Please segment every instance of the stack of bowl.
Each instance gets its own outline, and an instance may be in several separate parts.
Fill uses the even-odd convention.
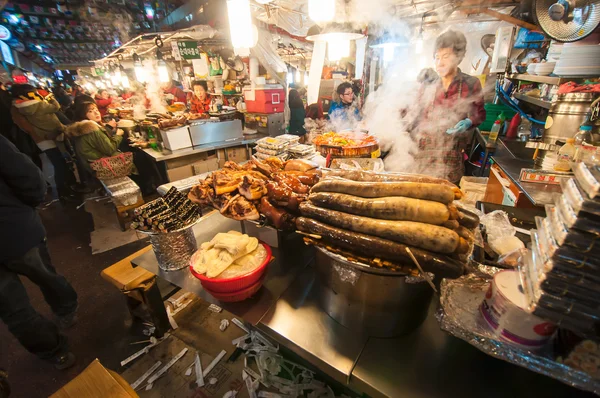
[[[557,62],[546,62],[542,63],[536,64],[535,72],[537,75],[546,76],[551,74],[554,70],[556,63]]]

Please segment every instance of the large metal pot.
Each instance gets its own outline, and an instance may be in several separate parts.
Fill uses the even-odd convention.
[[[319,304],[334,319],[347,328],[366,333],[374,337],[392,337],[407,333],[417,328],[426,318],[433,292],[432,288],[421,278],[406,276],[393,271],[368,267],[347,260],[317,246],[315,264],[318,280]]]
[[[577,132],[580,125],[590,116],[590,107],[595,98],[597,98],[597,94],[593,93],[568,93],[559,95],[557,100],[551,106],[546,122],[544,134],[544,142],[554,144],[558,141],[565,142],[567,138],[573,137]],[[599,128],[597,124],[593,129],[593,134],[597,134]]]

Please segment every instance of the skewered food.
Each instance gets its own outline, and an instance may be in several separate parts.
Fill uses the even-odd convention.
[[[440,225],[450,219],[450,212],[447,206],[441,203],[397,196],[392,197],[370,198],[362,198],[350,195],[326,192],[318,192],[310,195],[309,198],[312,202],[322,207],[357,215],[381,219],[423,222],[429,224]]]
[[[441,253],[450,254],[455,252],[464,254],[469,248],[467,242],[464,242],[456,232],[443,227],[428,224],[409,221],[395,221],[375,219],[348,214],[341,212],[320,208],[310,203],[306,202],[300,205],[300,210],[303,216],[308,217],[327,224],[347,230],[371,235],[431,251]]]
[[[418,199],[429,200],[446,204],[452,202],[456,197],[456,192],[450,187],[443,185],[429,183],[409,182],[378,182],[371,184],[364,184],[359,182],[337,178],[330,178],[320,182],[313,187],[311,192],[333,192],[353,195],[366,198],[372,198],[392,196],[400,196]]]

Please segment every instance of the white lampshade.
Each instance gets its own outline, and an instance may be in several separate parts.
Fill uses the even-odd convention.
[[[335,0],[309,0],[308,3],[309,18],[315,22],[328,22],[333,20],[335,16]]]

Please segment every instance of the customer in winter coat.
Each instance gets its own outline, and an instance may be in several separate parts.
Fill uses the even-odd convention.
[[[295,135],[302,137],[307,133],[304,127],[304,121],[306,116],[304,104],[300,96],[299,92],[295,89],[291,89],[289,93],[289,106],[290,110],[289,133]]]
[[[66,134],[72,141],[78,156],[89,163],[102,158],[115,156],[119,153],[118,148],[123,138],[123,131],[118,129],[114,137],[110,135],[106,128],[102,126],[102,119],[99,109],[95,103],[87,102],[83,102],[75,112],[76,120],[81,120],[74,123],[67,128]]]
[[[46,191],[46,184],[40,169],[25,155],[21,153],[4,136],[0,135],[0,239],[2,246],[0,253],[0,317],[10,331],[28,351],[53,364],[58,369],[66,369],[74,364],[75,358],[68,350],[66,337],[61,335],[56,325],[42,316],[31,306],[26,290],[19,277],[25,277],[38,286],[57,319],[58,326],[65,329],[74,323],[77,306],[77,294],[67,280],[57,273],[51,261],[46,244],[46,233],[35,207],[43,201]]]
[[[13,98],[13,105],[11,109],[11,113],[14,123],[31,136],[40,150],[45,154],[53,165],[55,182],[58,193],[60,199],[74,198],[70,187],[75,184],[75,178],[68,166],[55,140],[61,139],[66,127],[60,121],[56,113],[60,111],[60,106],[51,93],[43,98],[33,86],[26,84],[22,85],[14,85],[11,90]]]

